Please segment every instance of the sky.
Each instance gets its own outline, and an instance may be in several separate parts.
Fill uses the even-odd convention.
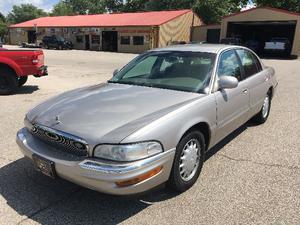
[[[8,15],[6,14],[11,11],[13,5],[18,5],[26,3],[30,3],[46,11],[46,12],[50,12],[54,4],[55,4],[60,1],[58,0],[0,0],[0,12],[4,14],[4,15]]]

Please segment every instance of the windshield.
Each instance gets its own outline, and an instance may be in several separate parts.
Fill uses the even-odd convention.
[[[139,56],[128,64],[112,78],[109,82],[114,83],[128,84],[177,90],[192,92],[200,92],[204,93],[204,89],[208,87],[216,55],[211,53],[193,52],[188,52],[172,51],[168,52],[164,51],[165,52],[149,52]]]

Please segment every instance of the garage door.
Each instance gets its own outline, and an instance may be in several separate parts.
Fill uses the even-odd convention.
[[[254,21],[256,22],[228,22],[227,37],[238,37],[242,39],[245,44],[250,44],[258,54],[262,54],[264,48],[265,42],[269,41],[273,38],[288,38],[293,46],[295,32],[297,21],[266,21],[260,22]]]

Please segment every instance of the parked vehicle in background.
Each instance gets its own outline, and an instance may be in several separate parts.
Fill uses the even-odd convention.
[[[73,49],[73,45],[72,42],[67,40],[60,36],[53,35],[51,36],[44,36],[42,40],[42,46],[47,49],[60,49],[58,50],[67,49]]]
[[[47,75],[47,66],[44,65],[44,56],[43,51],[39,50],[12,50],[2,49],[0,52],[0,94],[10,94],[16,91],[18,87],[19,87],[25,84],[27,80],[29,75],[32,75],[36,77],[39,77]]]
[[[256,53],[259,53],[259,42],[255,40],[249,40],[245,42],[245,47],[249,48],[250,49]]]
[[[222,39],[221,39],[220,43],[222,44],[233,45],[237,45],[241,46],[243,42],[241,38],[224,38]]]
[[[272,38],[270,41],[265,43],[264,51],[265,53],[269,53],[284,54],[285,56],[289,56],[291,54],[291,50],[292,46],[288,38]]]
[[[206,152],[224,138],[251,118],[260,124],[267,120],[277,83],[273,69],[265,66],[251,50],[237,46],[204,44],[200,45],[183,45],[151,50],[137,57],[119,71],[115,71],[113,78],[106,83],[74,90],[55,97],[35,107],[25,117],[25,126],[17,134],[17,142],[24,155],[32,159],[36,168],[44,174],[54,178],[58,176],[89,188],[111,194],[124,195],[144,192],[165,182],[172,188],[180,192],[184,191],[191,187],[197,180],[204,162]]]

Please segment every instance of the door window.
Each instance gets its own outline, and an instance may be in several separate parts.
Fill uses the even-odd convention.
[[[245,74],[245,79],[257,73],[258,73],[258,69],[251,52],[248,51],[244,49],[240,49],[236,50],[238,55],[240,58]]]
[[[219,61],[218,70],[218,75],[219,77],[224,76],[231,76],[236,77],[240,82],[241,78],[241,73],[240,62],[235,52],[236,51],[230,50],[223,53],[222,54]]]

